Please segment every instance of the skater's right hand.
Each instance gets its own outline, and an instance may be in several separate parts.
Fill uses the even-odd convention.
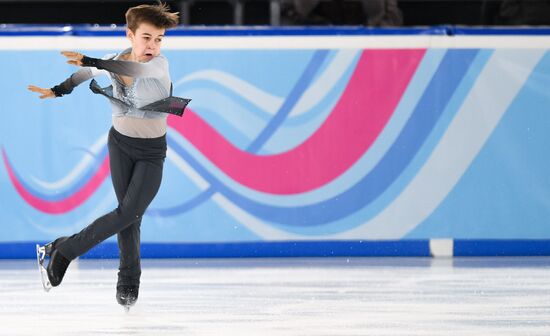
[[[54,93],[51,89],[47,88],[41,88],[33,85],[29,85],[28,88],[28,90],[41,94],[42,95],[38,97],[41,99],[50,98],[54,98],[56,97]]]

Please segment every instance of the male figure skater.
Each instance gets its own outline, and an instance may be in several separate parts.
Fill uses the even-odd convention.
[[[118,202],[117,208],[98,218],[80,232],[68,237],[61,237],[41,248],[41,263],[47,254],[51,258],[44,272],[47,277],[44,286],[46,290],[59,285],[71,261],[111,236],[117,234],[120,257],[116,296],[117,302],[128,309],[137,301],[141,276],[140,255],[140,228],[142,216],[160,188],[166,149],[167,114],[144,108],[152,103],[165,100],[171,96],[171,82],[167,60],[160,52],[166,29],[174,27],[178,24],[178,13],[169,12],[167,5],[160,2],[155,5],[142,5],[130,8],[126,13],[127,35],[131,47],[117,54],[98,59],[85,56],[77,52],[67,51],[62,52],[70,64],[83,67],[54,88],[42,88],[31,85],[27,89],[40,94],[41,99],[59,97],[71,93],[76,86],[102,73],[108,74],[112,81],[112,90],[96,90],[110,98],[112,105],[112,126],[109,133],[108,146],[112,181]]]

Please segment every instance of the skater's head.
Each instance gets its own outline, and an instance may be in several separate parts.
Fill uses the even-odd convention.
[[[172,28],[178,25],[179,13],[172,13],[166,4],[159,1],[157,5],[140,5],[129,9],[126,13],[126,19],[127,27],[126,34],[132,45],[132,52],[140,62],[146,62],[160,54],[160,48],[166,29]]]
[[[168,29],[177,26],[179,19],[179,13],[173,13],[169,11],[168,5],[159,1],[156,5],[149,5],[145,4],[134,7],[128,9],[125,15],[126,19],[127,28],[135,33],[140,25],[143,23],[147,23],[160,29]]]

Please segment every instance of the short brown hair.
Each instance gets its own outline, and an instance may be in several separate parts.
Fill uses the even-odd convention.
[[[139,25],[144,22],[149,23],[159,28],[163,28],[165,29],[172,28],[178,25],[179,21],[179,13],[173,13],[168,10],[170,10],[167,4],[160,1],[155,5],[150,5],[146,4],[133,7],[128,9],[125,15],[126,19],[127,27],[134,32],[135,32]]]

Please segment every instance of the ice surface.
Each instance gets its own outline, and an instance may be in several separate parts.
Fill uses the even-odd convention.
[[[44,293],[35,260],[0,260],[0,335],[261,335],[550,335],[550,258],[493,258],[445,259],[413,258],[337,258],[332,259],[224,259],[144,260],[142,282],[138,303],[127,314],[115,301],[117,263],[113,260],[81,260],[71,265],[61,286]]]

